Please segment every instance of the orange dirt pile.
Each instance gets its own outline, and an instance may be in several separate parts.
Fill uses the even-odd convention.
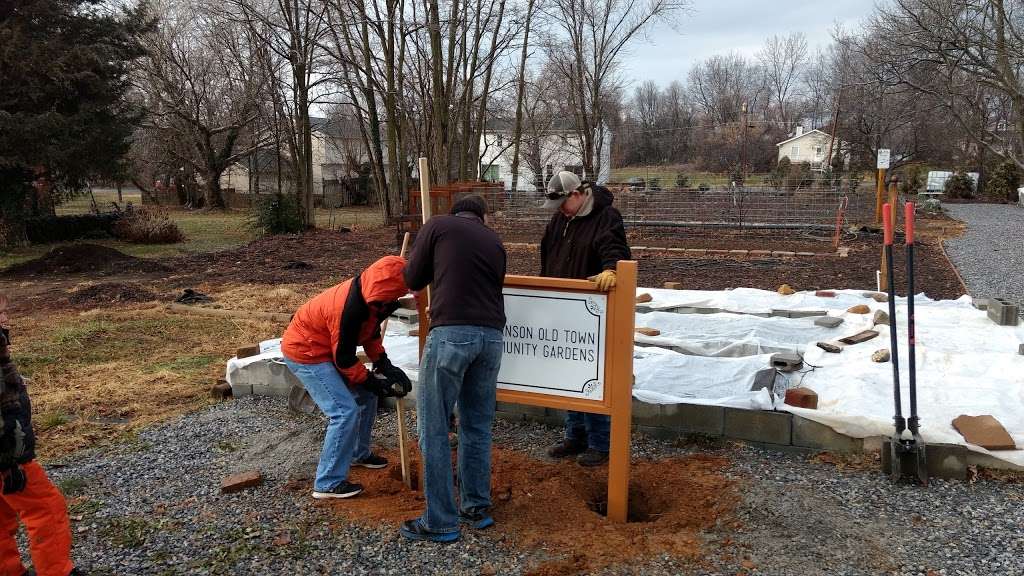
[[[701,552],[701,532],[713,529],[723,517],[727,518],[740,500],[733,481],[722,474],[728,463],[726,458],[698,455],[659,461],[635,462],[631,469],[629,524],[614,524],[606,518],[607,467],[588,469],[571,462],[551,462],[536,460],[522,453],[495,448],[492,462],[493,513],[498,526],[491,532],[526,550],[543,551],[555,559],[534,568],[534,576],[577,574],[665,553],[681,558],[697,559]],[[364,523],[395,525],[419,515],[425,506],[421,493],[405,490],[398,473],[357,468],[352,471],[352,480],[364,484],[365,492],[357,498],[328,504],[346,519]],[[386,453],[393,467],[398,467],[398,452]],[[418,454],[414,455],[414,467],[419,467]]]

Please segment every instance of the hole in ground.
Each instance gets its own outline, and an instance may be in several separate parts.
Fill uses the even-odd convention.
[[[672,507],[671,500],[644,486],[630,485],[627,516],[627,523],[643,523],[654,522],[663,515],[671,511]],[[584,495],[588,509],[602,516],[608,516],[607,486],[601,485],[592,488]]]

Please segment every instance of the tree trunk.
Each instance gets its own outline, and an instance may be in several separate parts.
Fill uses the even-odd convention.
[[[220,177],[223,171],[211,167],[206,174],[206,184],[204,192],[204,204],[206,208],[211,209],[224,210],[226,206],[220,182]]]
[[[519,84],[517,90],[516,113],[513,131],[513,149],[511,169],[511,191],[518,192],[518,184],[523,114],[523,102],[525,94],[526,80],[525,72],[528,54],[529,37],[535,0],[528,0],[523,42],[518,74]]]

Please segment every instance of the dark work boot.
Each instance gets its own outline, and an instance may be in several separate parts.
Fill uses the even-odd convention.
[[[554,458],[559,459],[575,456],[584,453],[587,447],[585,442],[567,439],[562,442],[552,447],[548,451],[548,455]]]

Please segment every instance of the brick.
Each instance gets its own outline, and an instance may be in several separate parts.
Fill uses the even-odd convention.
[[[756,442],[783,445],[790,445],[792,438],[792,418],[790,414],[781,412],[750,410],[734,408],[724,408],[724,434],[729,437]]]
[[[648,293],[643,293],[639,295],[635,298],[636,303],[648,303],[652,301],[653,297]]]
[[[839,341],[846,344],[853,345],[868,341],[878,336],[879,332],[872,330],[865,330],[840,339]]]
[[[736,255],[747,255],[749,252],[749,250],[735,249],[731,250],[729,250],[729,254]]]
[[[681,282],[665,282],[663,285],[665,289],[676,290],[681,290],[683,286]]]
[[[796,407],[811,409],[817,409],[818,401],[818,395],[812,390],[802,387],[787,389],[785,393],[785,404]]]
[[[837,432],[828,426],[794,415],[792,419],[792,442],[794,446],[804,447],[833,452],[861,452],[864,448],[862,439],[850,437]]]
[[[815,292],[815,296],[822,297],[827,297],[832,298],[836,296],[836,292],[829,290],[819,290]]]
[[[769,250],[750,250],[749,253],[750,256],[758,256],[762,257],[765,256],[769,256],[773,253]]]
[[[795,256],[795,252],[789,251],[772,251],[771,254],[776,257],[791,257]]]
[[[658,330],[653,328],[645,327],[638,327],[634,329],[636,333],[651,337],[658,336],[662,333]]]
[[[843,323],[844,319],[840,317],[830,316],[822,316],[814,320],[814,325],[822,327],[833,328],[837,327]]]
[[[1016,326],[1019,321],[1018,315],[1019,313],[1019,308],[1017,304],[1008,300],[1001,298],[994,298],[989,301],[987,311],[989,319],[999,325],[1010,326]]]
[[[228,476],[222,479],[221,488],[221,493],[232,493],[256,486],[262,483],[262,476],[260,472],[256,470],[252,470]]]
[[[260,354],[260,345],[251,345],[247,346],[238,348],[236,353],[236,357],[240,359],[258,355]]]

